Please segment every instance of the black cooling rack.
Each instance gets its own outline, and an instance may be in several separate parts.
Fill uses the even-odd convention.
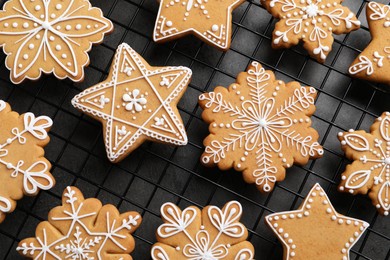
[[[136,259],[150,259],[150,247],[155,241],[155,231],[160,224],[159,209],[164,202],[171,201],[183,208],[192,205],[203,207],[209,204],[221,206],[230,200],[238,200],[243,204],[244,213],[242,221],[250,231],[249,239],[255,246],[257,259],[282,259],[282,247],[270,230],[265,226],[264,217],[272,212],[296,209],[314,183],[319,182],[328,193],[335,207],[340,213],[367,221],[372,225],[351,251],[351,259],[390,259],[390,218],[379,216],[368,197],[348,195],[337,191],[337,184],[348,161],[344,158],[336,134],[352,128],[368,130],[374,119],[384,111],[390,111],[390,96],[384,92],[385,87],[350,78],[347,73],[348,67],[361,50],[368,44],[370,37],[365,16],[366,0],[347,0],[343,3],[357,14],[363,25],[361,29],[348,35],[336,36],[332,51],[325,64],[320,64],[310,58],[301,47],[277,51],[271,49],[271,36],[276,20],[261,7],[259,0],[246,2],[234,11],[233,39],[231,50],[225,53],[219,52],[191,36],[163,45],[156,45],[151,38],[158,8],[157,0],[91,0],[92,4],[101,8],[114,23],[115,31],[107,37],[102,45],[94,47],[90,54],[91,64],[86,70],[86,78],[83,83],[75,84],[67,80],[63,81],[50,77],[16,86],[9,81],[9,73],[4,64],[5,55],[1,55],[0,82],[0,98],[9,102],[15,110],[21,113],[31,111],[39,115],[44,114],[53,118],[54,126],[50,134],[51,140],[45,151],[53,165],[52,172],[58,183],[51,191],[41,192],[37,197],[26,197],[18,203],[17,209],[0,226],[0,259],[21,259],[15,249],[21,239],[32,236],[38,223],[46,219],[50,208],[61,204],[61,193],[67,185],[74,185],[80,188],[86,197],[98,197],[104,204],[109,203],[117,206],[121,211],[136,210],[143,215],[143,225],[135,232],[136,248],[132,255]],[[319,91],[313,123],[321,136],[320,142],[326,148],[324,157],[316,161],[311,161],[304,167],[295,166],[288,170],[286,180],[278,184],[270,194],[260,194],[254,186],[244,183],[241,174],[233,171],[223,172],[216,169],[206,169],[198,162],[202,151],[202,140],[208,134],[207,126],[201,119],[197,98],[202,92],[210,91],[217,85],[227,86],[234,81],[237,74],[245,69],[253,59],[260,62],[265,68],[274,70],[278,78],[288,81],[297,80],[303,85],[311,85]],[[192,82],[179,106],[189,137],[189,144],[184,147],[171,147],[153,143],[144,144],[121,163],[117,165],[110,164],[106,158],[102,135],[102,129],[99,123],[76,111],[70,104],[71,98],[81,91],[106,78],[115,49],[122,42],[128,43],[148,61],[153,65],[182,65],[190,67],[194,74]],[[389,4],[388,0],[377,0]]]

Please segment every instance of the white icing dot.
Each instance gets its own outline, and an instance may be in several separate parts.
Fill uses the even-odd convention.
[[[80,30],[82,26],[80,25],[82,24],[77,24],[75,28],[77,29],[75,30]]]
[[[212,27],[212,31],[214,32],[218,31],[219,27],[218,25],[214,24]]]
[[[23,59],[27,60],[29,56],[27,55],[29,54],[24,54],[23,57]]]
[[[53,20],[56,16],[53,12],[50,16]]]
[[[54,36],[50,36],[49,39],[50,41],[54,41],[55,40]]]
[[[12,25],[13,28],[16,28],[18,25],[17,21],[16,23],[15,21]]]
[[[62,49],[60,45],[58,43],[55,48],[56,48],[57,51],[60,51]]]
[[[30,25],[26,22],[24,23],[23,24],[23,28],[27,29],[29,26]]]
[[[71,25],[66,25],[65,28],[67,31],[71,30]]]
[[[62,9],[62,5],[61,4],[57,4],[56,7],[57,11],[58,10]]]
[[[68,58],[67,57],[67,55],[65,53],[60,56],[64,59]]]
[[[42,8],[41,7],[40,5],[36,5],[35,8],[36,11],[38,11]]]
[[[34,44],[32,43],[30,43],[29,46],[28,46],[30,50],[34,48]]]
[[[167,21],[166,24],[169,28],[170,27],[173,25],[172,21]]]

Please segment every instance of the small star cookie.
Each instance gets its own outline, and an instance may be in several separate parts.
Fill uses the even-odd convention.
[[[368,194],[374,204],[380,213],[386,216],[389,215],[390,207],[390,112],[384,112],[375,122],[371,127],[370,133],[361,130],[357,131],[351,130],[345,133],[339,133],[338,137],[340,141],[347,158],[353,160],[352,164],[347,165],[345,172],[342,175],[342,179],[339,188],[340,191],[348,192],[352,194]]]
[[[0,224],[4,219],[6,214],[14,211],[16,204],[16,200],[21,199],[25,195],[34,196],[41,190],[47,190],[53,187],[56,182],[50,172],[51,165],[48,160],[44,158],[44,152],[43,148],[47,145],[50,139],[47,133],[51,127],[53,122],[50,118],[45,116],[35,117],[32,113],[28,113],[21,115],[15,112],[11,111],[11,107],[5,102],[0,99]]]
[[[352,12],[348,8],[341,5],[344,0],[260,0],[263,6],[276,18],[280,20],[275,27],[272,44],[273,48],[288,48],[303,41],[305,49],[309,50],[309,54],[319,62],[323,63],[331,50],[334,39],[332,34],[344,34],[360,28],[360,22]]]
[[[184,67],[152,67],[128,45],[123,43],[117,49],[108,78],[104,81],[92,87],[77,95],[72,101],[73,106],[102,122],[104,129],[104,139],[109,160],[117,164],[146,140],[149,140],[176,145],[187,145],[187,137],[184,126],[176,106],[191,80],[192,71]]]
[[[160,6],[155,26],[153,37],[155,42],[164,42],[176,39],[191,33],[208,44],[224,51],[230,48],[232,29],[232,11],[246,0],[186,0],[182,1],[176,0],[160,0]]]
[[[354,77],[371,81],[390,85],[390,74],[388,69],[390,65],[390,46],[389,42],[390,38],[390,6],[374,2],[369,2],[366,10],[367,14],[366,15],[372,38],[371,42],[355,60],[352,64],[348,72]]]
[[[255,183],[261,192],[270,192],[277,181],[282,181],[285,177],[285,168],[291,167],[294,162],[301,165],[306,164],[308,160],[321,157],[324,151],[318,142],[318,132],[311,127],[310,116],[314,113],[316,92],[314,88],[301,86],[297,81],[286,84],[282,81],[276,80],[272,71],[266,71],[258,62],[252,62],[247,71],[238,75],[236,83],[231,85],[228,89],[219,86],[212,92],[200,95],[199,104],[204,110],[202,117],[209,125],[210,135],[204,140],[205,150],[201,159],[202,163],[207,166],[217,165],[220,169],[225,170],[233,168],[238,171],[242,171],[245,181],[249,183]]]
[[[131,234],[136,230],[141,223],[141,216],[136,212],[127,212],[119,215],[117,208],[112,205],[103,205],[98,199],[92,198],[88,199],[84,199],[83,194],[76,187],[67,187],[64,192],[62,198],[62,205],[53,209],[49,212],[48,221],[41,222],[36,229],[35,237],[22,240],[17,247],[17,251],[22,255],[26,257],[38,260],[53,259],[108,259],[112,260],[116,259],[131,260],[132,258],[129,254],[134,250],[135,242]]]
[[[245,226],[239,222],[242,212],[242,208],[240,203],[236,201],[231,201],[224,206],[222,210],[214,206],[208,206],[201,210],[193,206],[189,207],[182,211],[175,205],[171,203],[165,203],[161,208],[161,213],[164,223],[157,229],[157,243],[153,245],[151,253],[153,260],[183,259],[201,259],[254,260],[254,249],[252,244],[247,241],[248,232]]]
[[[92,7],[89,0],[8,0],[4,5],[3,9],[0,13],[0,43],[6,55],[6,66],[11,71],[10,78],[13,83],[18,84],[27,78],[34,80],[40,78],[42,73],[53,73],[59,79],[69,78],[74,81],[81,81],[84,77],[84,67],[89,64],[89,58],[87,52],[91,50],[92,44],[101,43],[105,34],[110,33],[113,29],[112,22],[103,17],[102,10]]]
[[[350,259],[349,255],[349,251],[362,235],[369,225],[364,221],[344,216],[336,212],[325,192],[318,183],[311,190],[298,210],[284,212],[272,214],[266,217],[266,222],[282,243],[284,248],[284,259],[339,259],[346,260]]]

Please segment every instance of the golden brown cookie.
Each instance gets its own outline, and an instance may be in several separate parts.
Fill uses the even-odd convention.
[[[44,158],[44,152],[43,148],[47,145],[50,139],[47,133],[50,129],[53,123],[51,119],[45,116],[35,117],[32,113],[28,113],[21,115],[15,112],[11,111],[11,107],[5,102],[0,99],[0,223],[4,220],[5,214],[14,211],[16,204],[16,200],[21,199],[25,195],[33,196],[37,194],[40,189],[47,190],[53,187],[56,182],[50,172],[51,165],[48,160]]]
[[[227,89],[223,87],[218,87],[212,92],[200,95],[199,104],[204,110],[202,117],[209,125],[210,135],[204,140],[205,150],[201,159],[202,163],[208,166],[218,165],[220,169],[225,170],[233,168],[238,171],[242,171],[245,181],[249,183],[256,183],[258,189],[263,192],[270,192],[273,188],[276,181],[282,181],[285,177],[285,168],[289,168],[295,163],[302,165],[307,163],[309,159],[320,158],[324,151],[317,141],[319,133],[311,127],[310,117],[315,111],[315,104],[316,90],[311,87],[303,87],[297,82],[291,82],[287,84],[280,80],[276,80],[273,72],[264,70],[258,62],[252,62],[247,71],[239,74],[236,82]]]
[[[305,259],[328,260],[332,259],[349,260],[349,251],[362,235],[369,225],[364,221],[344,216],[336,212],[325,192],[318,183],[311,190],[298,210],[284,212],[272,214],[266,217],[266,222],[282,243],[284,248],[284,259]]]
[[[101,43],[105,34],[113,31],[113,25],[109,20],[103,17],[102,11],[98,8],[91,7],[89,0],[9,0],[4,5],[3,9],[0,13],[0,42],[6,55],[6,66],[11,71],[10,78],[13,83],[17,84],[26,79],[38,79],[42,73],[53,73],[59,79],[69,78],[74,81],[81,81],[84,77],[84,67],[89,64],[89,58],[87,52],[91,50],[92,44]]]
[[[345,133],[340,132],[338,136],[345,154],[348,159],[353,160],[352,164],[347,165],[345,172],[342,175],[342,179],[339,188],[340,191],[348,192],[352,194],[368,194],[373,203],[381,214],[388,216],[390,209],[390,112],[384,112],[375,122],[371,127],[370,133],[361,130],[357,131],[351,130]]]
[[[189,207],[182,211],[175,205],[171,203],[166,203],[162,206],[161,211],[162,218],[164,222],[158,229],[156,234],[158,242],[153,245],[151,254],[154,260],[193,259],[215,259],[238,260],[250,260],[254,259],[254,249],[252,244],[247,241],[248,232],[245,226],[239,222],[242,212],[242,208],[240,203],[236,201],[231,201],[224,206],[222,210],[215,206],[208,206],[201,210],[193,206]]]
[[[371,43],[363,51],[355,60],[352,64],[348,72],[354,77],[380,83],[384,83],[390,85],[390,75],[389,71],[390,67],[390,43],[389,45],[390,37],[390,6],[374,2],[369,2],[366,9],[366,15],[372,39]]]
[[[304,48],[308,50],[309,54],[319,62],[323,63],[331,50],[334,39],[332,34],[343,34],[360,28],[360,22],[352,12],[348,8],[341,5],[344,0],[260,0],[263,6],[276,18],[281,20],[276,25],[273,34],[272,46],[275,48],[288,48],[298,44],[301,40],[304,44]]]
[[[159,0],[160,6],[155,26],[153,37],[155,42],[165,42],[179,38],[189,34],[193,34],[208,44],[224,51],[228,50],[230,47],[232,31],[232,11],[246,0],[181,0]]]
[[[72,101],[73,106],[102,122],[104,129],[104,139],[109,160],[115,163],[119,162],[146,140],[154,141],[176,145],[187,145],[187,136],[181,118],[176,106],[191,80],[192,71],[185,67],[152,67],[128,45],[123,43],[117,49],[108,78],[104,81],[86,90],[75,97]]]
[[[53,209],[49,212],[48,221],[41,222],[37,227],[35,237],[22,240],[16,250],[22,255],[38,260],[53,259],[80,259],[131,260],[132,258],[129,254],[134,250],[135,242],[131,234],[137,229],[141,222],[141,216],[136,212],[127,212],[119,215],[117,208],[112,205],[103,205],[98,199],[92,198],[88,199],[84,199],[83,194],[76,187],[67,187],[64,192],[62,198],[62,205]]]

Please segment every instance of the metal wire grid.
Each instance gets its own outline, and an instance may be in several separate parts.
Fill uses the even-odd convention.
[[[377,115],[389,108],[386,93],[376,90],[377,85],[350,79],[346,72],[349,64],[370,39],[367,26],[350,35],[336,37],[332,53],[325,64],[319,64],[307,56],[306,52],[299,47],[280,51],[270,50],[271,34],[275,21],[261,6],[257,1],[248,1],[234,12],[234,24],[232,48],[228,53],[218,52],[190,36],[175,42],[163,45],[154,45],[151,36],[158,5],[154,0],[92,0],[93,5],[99,6],[115,25],[115,32],[91,52],[91,64],[86,71],[85,83],[74,84],[69,81],[59,81],[51,77],[17,86],[11,85],[4,65],[0,71],[1,85],[0,98],[9,102],[20,113],[31,111],[37,114],[45,114],[54,118],[54,127],[50,133],[51,141],[46,150],[47,157],[53,164],[52,172],[58,181],[55,188],[18,202],[17,208],[0,227],[0,259],[20,259],[15,249],[19,240],[33,235],[37,224],[46,219],[48,211],[61,203],[61,195],[64,188],[70,184],[80,188],[86,197],[97,197],[104,203],[115,204],[121,211],[135,210],[143,214],[143,223],[134,235],[136,242],[136,249],[132,255],[135,259],[149,259],[150,246],[155,242],[154,232],[161,223],[159,209],[163,202],[171,201],[183,208],[189,205],[203,207],[209,204],[221,206],[233,198],[243,203],[244,215],[242,221],[250,231],[249,239],[256,247],[256,259],[282,259],[282,246],[264,224],[264,216],[276,211],[296,209],[314,183],[319,182],[325,188],[336,208],[341,213],[367,221],[372,225],[351,252],[351,259],[390,259],[390,241],[389,219],[378,215],[368,198],[363,196],[351,196],[337,192],[337,184],[347,162],[344,158],[336,138],[336,133],[350,128],[367,129]],[[226,86],[234,80],[237,73],[244,70],[252,59],[275,71],[278,77],[287,81],[295,80],[316,87],[319,92],[316,104],[318,109],[313,119],[314,126],[320,133],[325,152],[325,157],[301,167],[295,166],[287,171],[286,181],[278,183],[271,194],[260,194],[253,185],[245,184],[239,173],[207,169],[201,166],[198,159],[203,150],[202,140],[207,134],[207,125],[202,122],[197,100],[200,93],[212,90],[217,84]],[[153,65],[184,65],[193,69],[194,78],[179,106],[189,137],[189,144],[184,147],[170,147],[148,142],[117,166],[110,164],[105,157],[101,127],[98,123],[81,114],[71,107],[70,100],[75,94],[106,78],[116,46],[121,42],[127,42]],[[368,1],[348,0],[343,3],[356,12],[365,25],[365,6]]]

